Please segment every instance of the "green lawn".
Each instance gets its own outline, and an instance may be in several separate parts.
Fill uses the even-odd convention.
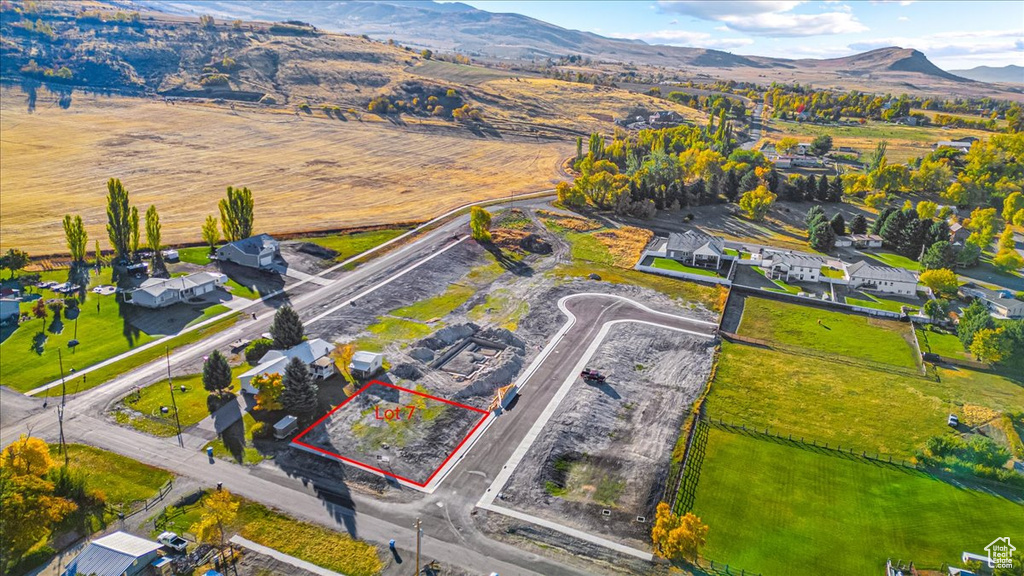
[[[210,263],[209,255],[210,253],[208,246],[198,246],[200,247],[179,248],[178,251],[180,261],[199,265],[205,265]]]
[[[921,265],[916,261],[901,255],[889,252],[881,251],[877,252],[865,252],[864,254],[889,266],[915,271],[921,270]]]
[[[229,279],[225,284],[225,286],[232,295],[249,299],[258,299],[262,297],[257,290],[241,284],[236,281],[229,278]]]
[[[450,284],[444,293],[415,303],[409,306],[392,311],[393,315],[424,322],[442,318],[450,313],[471,298],[476,292],[475,288],[467,285],[457,284]]]
[[[335,260],[339,262],[343,261],[395,238],[407,232],[409,228],[390,228],[378,230],[323,236],[315,236],[295,239],[313,243],[338,252]]]
[[[702,268],[687,266],[669,258],[664,258],[656,257],[651,264],[652,267],[662,269],[693,274],[712,277],[722,277],[716,271]]]
[[[49,309],[45,321],[33,318],[21,324],[0,346],[0,380],[5,385],[22,393],[60,378],[58,350],[62,353],[65,374],[72,368],[81,369],[122,353],[155,339],[149,335],[130,328],[122,316],[132,306],[118,303],[116,295],[103,296],[87,291],[85,301],[81,304],[77,320],[68,319],[62,312],[60,322],[55,323]],[[106,268],[90,282],[90,287],[100,284],[110,284],[110,269]],[[76,322],[78,345],[74,349],[67,347],[68,342],[76,337]],[[44,299],[55,297],[54,292],[44,291]],[[22,309],[30,308],[34,303],[22,303]],[[41,349],[35,345],[38,339],[44,339]]]
[[[908,306],[909,312],[915,312],[919,307],[897,300],[881,298],[871,294],[861,292],[859,293],[867,297],[867,299],[863,299],[847,296],[844,298],[846,303],[857,306],[893,312],[897,313],[901,313],[903,306]]]
[[[155,346],[136,353],[126,358],[97,369],[83,377],[72,380],[67,385],[68,393],[75,393],[86,390],[104,383],[128,371],[164,356],[165,352],[165,346],[172,351],[183,345],[192,343],[230,327],[240,318],[236,313],[223,319],[187,333],[172,338],[164,345]],[[49,396],[59,396],[62,389],[58,386],[48,390],[44,393]]]
[[[981,391],[968,382],[956,383],[909,376],[737,344],[724,343],[707,404],[708,416],[732,422],[815,441],[910,459],[929,437],[946,432],[945,417],[950,411],[950,402],[967,402],[996,408],[1024,406],[1024,390],[1007,382]]]
[[[69,466],[87,474],[87,488],[102,491],[108,503],[113,505],[128,504],[134,501],[147,499],[155,495],[162,486],[174,476],[170,473],[117,454],[86,445],[68,444]],[[57,453],[58,448],[56,444],[50,447],[55,462],[63,463],[63,457]]]
[[[564,235],[571,244],[571,255],[574,260],[582,260],[598,264],[610,266],[614,264],[614,258],[609,249],[590,233],[568,232]]]
[[[778,289],[764,288],[765,290],[796,295],[804,290],[798,286],[789,284],[782,280],[774,280],[769,278],[763,269],[759,266],[753,266],[753,270],[760,274],[779,287]]]
[[[961,358],[972,359],[971,355],[965,349],[957,336],[953,334],[935,331],[925,328],[917,328],[917,336],[922,352],[928,352],[951,358]]]
[[[663,276],[598,264],[580,262],[567,265],[561,265],[548,272],[557,278],[586,278],[591,274],[598,274],[604,282],[636,285],[663,293],[676,299],[704,305],[707,309],[719,312],[723,309],[728,292],[723,286],[711,286]]]
[[[130,394],[123,399],[123,406],[150,417],[132,417],[126,412],[118,413],[119,422],[128,424],[141,431],[158,436],[173,436],[177,432],[173,410],[164,415],[159,411],[162,406],[171,407],[170,391],[166,380],[162,380],[140,389],[138,396]],[[174,401],[178,411],[178,419],[183,429],[193,425],[209,416],[206,401],[209,393],[203,388],[201,374],[176,377],[172,379],[174,390]],[[234,378],[251,367],[244,364],[232,369]],[[233,381],[232,390],[237,389]],[[186,391],[180,390],[183,385]]]
[[[826,266],[822,267],[820,271],[822,276],[826,278],[840,279],[844,279],[844,272],[841,270]]]
[[[440,325],[430,326],[420,322],[387,316],[379,317],[377,322],[367,327],[371,335],[357,340],[355,344],[357,350],[364,350],[378,352],[382,351],[387,344],[393,342],[413,340],[425,337],[441,327]]]
[[[909,329],[906,324],[859,315],[826,310],[818,308],[760,298],[748,297],[745,302],[739,333],[750,337],[803,347],[826,353],[866,359],[872,361],[913,367],[917,365],[913,348],[908,342]]]
[[[709,437],[693,510],[711,528],[702,555],[717,562],[770,576],[796,574],[880,574],[888,557],[912,561],[919,567],[939,568],[942,563],[956,564],[963,550],[979,552],[998,535],[1019,534],[1024,522],[1024,506],[993,495],[953,486],[919,473],[823,454],[712,428]]]

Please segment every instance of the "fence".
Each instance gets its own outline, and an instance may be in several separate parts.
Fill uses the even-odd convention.
[[[127,512],[125,504],[116,507],[108,504],[104,507],[106,512],[117,516],[121,519],[129,518],[140,512],[149,511],[169,493],[173,487],[173,479],[167,481],[159,490],[157,494],[148,500],[138,500],[127,504]]]
[[[166,508],[153,519],[154,528],[162,530],[166,527],[169,522],[174,519],[184,515],[191,509],[195,508],[201,505],[201,500],[198,500],[191,504],[184,504],[177,506]]]
[[[634,268],[639,271],[665,276],[716,285],[732,286],[733,282],[727,278],[716,276],[710,276],[670,270],[648,266],[638,263]]]
[[[825,308],[848,312],[854,312],[871,316],[895,319],[904,319],[904,314],[879,309],[862,307],[850,304],[842,303],[831,300],[822,300],[817,298],[802,296],[785,292],[776,292],[753,287],[736,284],[736,289],[759,297],[793,302]]]

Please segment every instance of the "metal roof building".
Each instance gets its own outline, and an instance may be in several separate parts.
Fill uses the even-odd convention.
[[[67,567],[62,576],[75,576],[82,574],[100,576],[132,576],[142,573],[156,557],[161,544],[119,531],[90,542],[76,558]]]

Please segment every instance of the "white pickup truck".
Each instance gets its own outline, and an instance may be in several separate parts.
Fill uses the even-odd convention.
[[[188,541],[173,532],[165,532],[160,534],[157,540],[159,543],[172,549],[179,552],[184,552],[188,546]]]

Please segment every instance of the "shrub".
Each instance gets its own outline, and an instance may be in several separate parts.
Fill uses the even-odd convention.
[[[251,436],[254,438],[262,439],[269,438],[271,434],[272,428],[268,426],[263,422],[257,422],[250,428]]]
[[[260,359],[269,351],[273,348],[273,340],[265,338],[260,338],[249,344],[245,351],[245,358],[248,363],[252,365],[256,365]]]

